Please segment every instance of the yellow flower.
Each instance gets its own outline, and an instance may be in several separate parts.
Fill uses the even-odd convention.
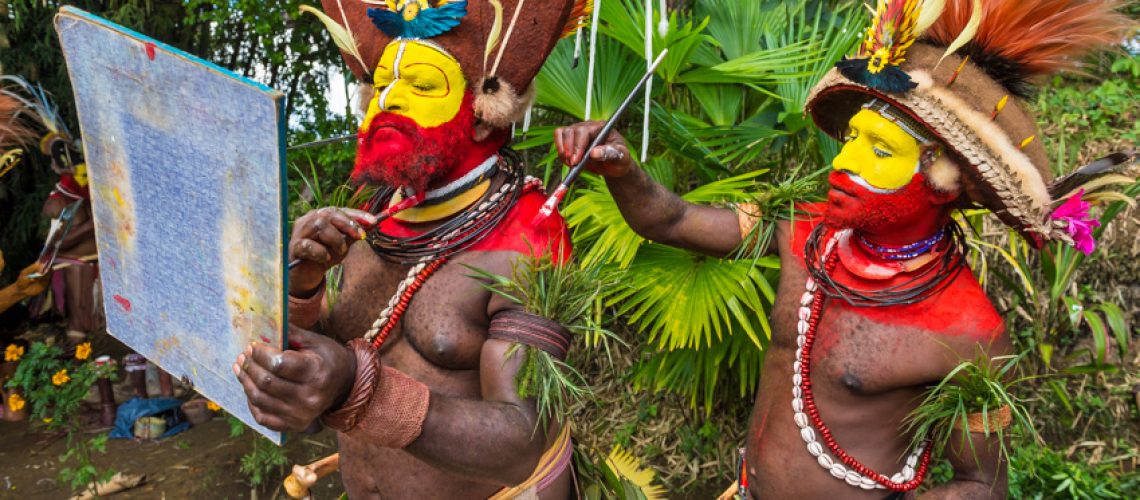
[[[18,394],[12,393],[14,394],[9,395],[8,402],[9,409],[13,412],[17,412],[24,408],[26,403],[24,399]]]
[[[15,344],[11,344],[6,347],[5,353],[5,361],[8,362],[18,361],[22,357],[26,350],[21,346]]]
[[[81,360],[86,360],[91,354],[92,350],[90,342],[86,342],[79,345],[76,349],[75,355],[76,359]]]
[[[57,386],[67,383],[70,379],[66,369],[62,369],[56,373],[52,377],[52,383]]]
[[[213,411],[215,412],[220,410],[221,409],[220,405],[219,405],[212,401],[207,401],[206,407],[207,405],[208,410]]]
[[[54,418],[47,417],[49,418],[44,418],[42,419],[43,423],[48,424],[52,423],[53,419]]]

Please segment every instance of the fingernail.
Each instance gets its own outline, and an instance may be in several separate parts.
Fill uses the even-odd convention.
[[[240,368],[238,363],[236,363],[232,365],[232,370],[235,376],[238,376],[240,372]]]
[[[239,366],[243,365],[247,357],[245,353],[238,355],[236,366],[241,367]]]

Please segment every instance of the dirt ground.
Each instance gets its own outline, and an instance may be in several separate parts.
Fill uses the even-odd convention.
[[[136,488],[112,496],[124,499],[177,499],[200,498],[223,499],[267,499],[288,498],[281,486],[282,480],[294,463],[306,464],[336,452],[335,432],[327,429],[313,435],[289,435],[284,446],[289,465],[272,470],[259,489],[255,490],[240,469],[242,457],[253,450],[256,433],[248,429],[239,437],[230,437],[230,426],[225,416],[220,414],[209,421],[166,439],[154,441],[109,439],[105,454],[94,453],[92,458],[97,467],[125,473],[146,475],[145,483]],[[0,499],[40,500],[68,498],[72,492],[58,478],[60,467],[59,457],[66,451],[67,439],[63,433],[49,433],[28,422],[0,422]],[[101,333],[91,337],[95,355],[107,354],[119,360],[130,351],[113,339]],[[88,439],[111,429],[99,427],[96,403],[98,399],[93,390],[81,418]],[[320,481],[312,491],[317,499],[339,498],[343,491],[339,474],[335,474]],[[133,396],[124,376],[115,386],[116,400],[121,404]],[[38,340],[51,333],[52,327],[43,325],[24,338]],[[175,390],[175,397],[186,401],[197,395],[180,387]],[[155,395],[159,391],[155,380],[151,380],[149,393]]]
[[[146,480],[141,486],[113,496],[125,499],[207,498],[226,499],[251,498],[286,498],[280,487],[282,474],[276,472],[259,492],[254,493],[248,480],[239,470],[241,457],[252,449],[254,437],[251,430],[236,438],[230,438],[228,425],[224,418],[219,417],[165,440],[145,442],[134,440],[109,440],[106,454],[95,454],[94,461],[99,466],[130,474],[145,474]],[[60,466],[58,458],[65,451],[66,439],[63,435],[38,432],[30,429],[27,422],[13,423],[0,421],[0,498],[16,498],[29,500],[66,498],[70,493],[57,477]],[[327,430],[318,434],[288,441],[285,446],[287,455],[295,463],[307,463],[335,452],[335,435]],[[342,492],[339,474],[323,479],[313,491],[317,498],[337,498]]]

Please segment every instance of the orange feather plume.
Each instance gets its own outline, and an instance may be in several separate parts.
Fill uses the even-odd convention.
[[[593,11],[594,5],[593,0],[577,0],[573,6],[566,26],[564,27],[562,37],[564,38],[573,35],[587,23]]]
[[[21,115],[26,113],[25,104],[19,100],[0,91],[0,149],[24,144],[38,136],[38,132],[28,126],[25,120],[21,119]]]
[[[1116,10],[1121,2],[1114,0],[983,0],[984,16],[976,35],[965,51],[972,55],[979,54],[999,58],[1005,63],[1016,67],[1016,78],[1024,79],[1079,67],[1082,56],[1096,49],[1120,43],[1129,31],[1137,25]],[[925,34],[925,38],[938,45],[948,46],[968,24],[972,11],[972,0],[947,0],[943,14]]]

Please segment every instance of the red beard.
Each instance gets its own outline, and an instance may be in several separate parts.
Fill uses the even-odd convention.
[[[473,138],[474,125],[473,98],[467,93],[457,115],[450,121],[436,127],[424,128],[405,116],[384,112],[375,116],[367,130],[361,132],[358,139],[358,150],[352,177],[354,182],[411,188],[416,193],[424,193],[431,183],[448,176],[477,146]]]
[[[850,228],[867,233],[895,232],[940,212],[940,206],[932,202],[934,192],[926,183],[923,174],[916,174],[909,184],[894,192],[883,194],[873,192],[851,180],[846,172],[832,171],[829,177],[829,182],[832,187],[828,194],[828,207],[823,222],[836,229]]]

